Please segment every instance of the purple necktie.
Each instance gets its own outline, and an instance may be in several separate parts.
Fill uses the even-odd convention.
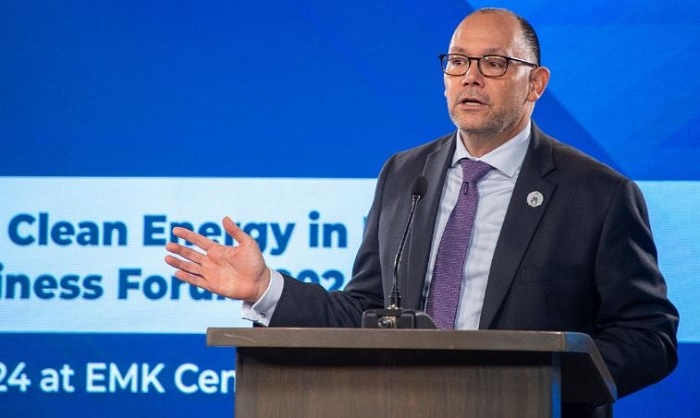
[[[426,306],[426,311],[433,319],[440,329],[454,329],[457,309],[459,302],[463,271],[478,203],[478,195],[477,184],[493,167],[481,161],[466,159],[459,160],[463,170],[463,182],[457,202],[448,220],[438,248],[435,264]]]

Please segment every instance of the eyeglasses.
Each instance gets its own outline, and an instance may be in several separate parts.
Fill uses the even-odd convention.
[[[478,57],[471,57],[460,54],[443,54],[438,56],[441,62],[443,72],[447,75],[454,76],[464,76],[469,69],[472,60],[476,60],[478,69],[483,76],[490,77],[501,77],[507,72],[508,66],[511,61],[533,67],[538,67],[538,65],[518,58],[498,55],[485,55]]]

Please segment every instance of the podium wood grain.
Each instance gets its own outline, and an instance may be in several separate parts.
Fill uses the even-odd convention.
[[[236,418],[257,417],[362,417],[559,417],[560,401],[612,402],[615,398],[615,386],[590,338],[584,334],[556,332],[395,330],[339,329],[211,328],[207,334],[208,346],[237,346],[236,381]]]

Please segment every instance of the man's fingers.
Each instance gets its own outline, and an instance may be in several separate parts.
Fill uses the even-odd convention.
[[[201,276],[193,275],[185,271],[181,270],[176,270],[174,274],[176,278],[200,288],[202,288],[206,290],[210,290],[206,281]]]
[[[205,255],[193,249],[174,243],[166,243],[166,250],[174,254],[176,254],[186,259],[198,264],[201,264]]]
[[[201,265],[190,262],[168,255],[165,258],[165,262],[172,267],[178,270],[182,271],[193,276],[202,277],[202,270]]]
[[[249,239],[252,239],[233,222],[230,217],[226,216],[223,220],[222,223],[226,232],[240,244],[241,243]]]
[[[196,263],[190,262],[170,255],[166,255],[165,259],[165,263],[176,269],[174,276],[180,280],[200,288],[211,291],[212,290],[210,284],[204,274],[204,271],[202,266]],[[195,251],[175,244],[172,245],[179,247],[181,251],[188,252],[197,252]]]
[[[217,243],[199,234],[185,228],[179,227],[175,227],[172,231],[174,235],[187,241],[197,246],[205,251],[206,251],[213,245]]]

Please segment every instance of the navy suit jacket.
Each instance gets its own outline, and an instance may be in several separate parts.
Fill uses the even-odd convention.
[[[676,339],[678,312],[667,298],[665,281],[659,270],[645,203],[640,191],[634,182],[571,147],[561,143],[541,132],[533,123],[531,141],[515,186],[492,261],[480,322],[480,329],[574,331],[591,334],[608,367],[622,396],[662,379],[673,370],[677,362]],[[392,156],[381,171],[362,243],[355,260],[352,279],[342,292],[326,292],[323,288],[285,277],[284,289],[270,326],[358,327],[363,311],[384,306],[390,292],[394,259],[410,208],[410,190],[415,177],[426,176],[429,189],[418,206],[412,231],[403,256],[399,275],[404,309],[422,309],[423,289],[436,217],[447,170],[454,152],[456,137],[454,133],[421,146]],[[545,198],[540,206],[530,206],[527,201],[528,194],[537,191]]]

